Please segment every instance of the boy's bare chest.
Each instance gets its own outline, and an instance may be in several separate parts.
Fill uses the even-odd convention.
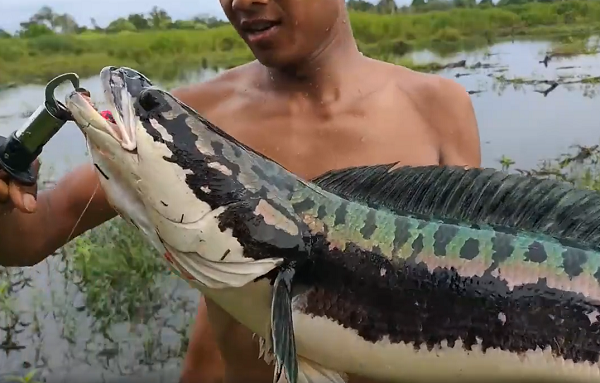
[[[240,141],[279,163],[291,171],[307,179],[315,177],[327,171],[346,167],[398,162],[408,165],[438,164],[439,160],[437,139],[424,118],[415,111],[407,107],[404,113],[393,110],[360,108],[355,112],[349,112],[323,117],[322,115],[307,113],[292,116],[284,114],[269,113],[269,109],[262,109],[258,104],[256,107],[225,113],[216,112],[207,116],[211,121]]]

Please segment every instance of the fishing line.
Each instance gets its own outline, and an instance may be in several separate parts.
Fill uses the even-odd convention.
[[[70,233],[67,239],[66,243],[67,243],[72,239],[72,235],[73,235],[76,228],[79,224],[85,213],[89,207],[99,188],[100,184],[100,182],[98,182],[92,194],[83,210],[75,224]]]

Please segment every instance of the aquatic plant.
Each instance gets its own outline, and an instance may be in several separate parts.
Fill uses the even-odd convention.
[[[68,244],[63,250],[64,260],[67,265],[66,272],[70,280],[75,281],[85,295],[85,306],[91,316],[95,318],[100,330],[105,331],[114,323],[134,321],[141,321],[152,316],[157,304],[163,299],[160,283],[161,277],[167,274],[166,265],[156,253],[139,234],[137,229],[121,219],[114,219],[99,227],[80,236]]]

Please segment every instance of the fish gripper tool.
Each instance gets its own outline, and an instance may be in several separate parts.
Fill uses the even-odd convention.
[[[45,145],[62,127],[65,123],[73,119],[70,113],[64,105],[55,98],[55,91],[57,87],[66,81],[70,81],[77,91],[86,91],[80,87],[78,74],[72,73],[66,73],[56,77],[47,83],[45,90],[45,100],[24,123],[22,127],[14,132],[8,138],[0,136],[0,168],[8,173],[12,178],[25,185],[31,186],[35,184],[37,178],[33,168],[33,164]]]

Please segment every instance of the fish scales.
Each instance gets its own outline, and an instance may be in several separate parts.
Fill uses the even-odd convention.
[[[130,100],[122,93],[110,99],[113,85],[108,86],[109,104],[120,103],[113,111],[137,125],[121,131],[137,133],[137,153],[119,152],[107,134],[97,136],[93,129],[108,130],[84,101],[74,94],[66,102],[90,142],[115,155],[112,162],[91,149],[96,165],[111,177],[101,181],[119,212],[142,229],[152,242],[156,234],[165,247],[157,246],[189,282],[262,338],[268,354],[274,352],[277,371],[285,370],[286,380],[308,382],[341,382],[349,372],[381,380],[424,382],[435,380],[479,382],[483,379],[516,382],[527,380],[600,382],[598,360],[600,353],[600,229],[600,198],[597,193],[579,190],[554,181],[528,179],[488,169],[466,169],[447,167],[403,167],[393,170],[395,164],[353,168],[331,172],[307,183],[277,164],[233,139],[167,93],[146,85],[129,88]],[[141,194],[135,188],[147,181],[142,177],[138,183],[119,181],[114,168],[140,175],[144,166],[165,169],[163,183],[148,185]],[[179,197],[191,192],[198,198],[197,208],[207,212],[203,216],[177,203]],[[104,76],[122,76],[124,69],[104,69]],[[115,198],[122,191],[133,192],[135,199]],[[168,207],[156,203],[157,195],[169,199]],[[143,200],[135,209],[122,201]],[[153,234],[148,222],[166,229]],[[170,224],[168,218],[181,215],[181,221]],[[184,216],[201,217],[194,222],[183,220]],[[170,194],[162,186],[170,179]],[[133,112],[135,120],[124,117]]]
[[[338,201],[330,196],[322,196],[320,201],[312,199],[301,192],[292,195],[290,202],[296,207],[296,213],[304,215],[304,220],[327,234],[328,239],[336,243],[350,242],[359,245],[362,249],[373,251],[377,246],[380,254],[390,258],[396,257],[408,258],[409,250],[414,250],[414,242],[421,235],[423,242],[421,254],[438,257],[446,257],[453,261],[476,261],[486,265],[480,274],[487,270],[495,262],[495,268],[508,267],[512,265],[528,265],[545,268],[548,272],[571,278],[579,276],[583,273],[582,263],[597,258],[588,256],[586,251],[562,245],[553,238],[538,239],[532,236],[504,234],[493,229],[484,230],[443,223],[426,221],[408,217],[399,217],[391,212],[371,209],[359,204]],[[366,226],[367,216],[371,213],[377,218],[370,224],[372,233],[368,238],[361,234]],[[336,221],[334,210],[338,210],[343,205],[345,211],[351,211],[351,214],[345,214],[343,221]],[[402,247],[394,248],[396,237],[403,238]],[[328,215],[319,214],[322,207]],[[593,272],[584,274],[593,278]],[[310,205],[310,209],[302,208]],[[598,270],[596,265],[592,270]]]
[[[557,241],[548,237],[543,239],[523,234],[518,235],[499,233],[504,239],[505,243],[494,242],[496,232],[492,229],[485,230],[408,218],[398,217],[390,212],[371,209],[355,203],[348,203],[346,221],[332,226],[333,218],[325,218],[318,215],[320,203],[328,204],[334,197],[324,194],[319,202],[314,195],[308,211],[300,208],[309,204],[297,204],[296,213],[303,215],[305,222],[310,222],[314,231],[324,232],[327,240],[337,245],[338,249],[349,252],[374,251],[392,260],[399,258],[405,260],[414,259],[415,266],[426,265],[431,273],[438,273],[443,266],[457,270],[455,275],[446,275],[447,278],[483,278],[476,280],[476,286],[488,286],[490,295],[504,291],[509,301],[511,296],[520,297],[530,289],[532,295],[543,292],[544,287],[571,291],[577,295],[581,290],[563,284],[574,276],[560,261],[573,252],[581,254],[583,250],[565,247]],[[357,329],[358,325],[340,320],[339,313],[333,314],[321,309],[326,306],[331,306],[322,295],[309,296],[307,300],[314,303],[306,307],[307,313],[331,316],[343,325]],[[393,242],[393,236],[399,227],[410,227],[406,243],[412,251],[402,251],[394,253],[380,244]],[[598,322],[596,306],[590,305],[578,314],[575,309],[572,314],[588,321],[591,326]],[[471,343],[465,342],[465,348],[477,344],[477,338],[488,342],[487,347],[505,348],[506,344],[491,342],[489,335],[471,336]],[[385,336],[391,336],[393,331],[388,328],[377,335],[358,332],[366,339],[375,339],[379,341]],[[597,352],[591,354],[587,360],[584,356],[570,355],[573,360],[584,360],[596,363],[598,359],[598,346],[595,342]],[[503,260],[494,264],[491,254],[510,249]],[[505,317],[509,311],[507,303],[507,309],[498,311],[490,324],[501,321],[498,316]],[[565,277],[562,285],[554,281],[538,282],[540,278]],[[545,342],[533,343],[534,347],[553,347],[553,337]],[[322,270],[328,279],[335,272],[320,265],[314,269]],[[436,342],[426,344],[431,348],[449,339],[439,336]],[[515,274],[531,271],[535,280],[529,280],[524,276]],[[310,198],[300,193],[296,196],[292,195],[292,203],[297,198],[303,201]],[[415,243],[419,237],[424,239],[416,254]],[[366,313],[381,308],[370,307],[357,310]],[[505,277],[513,280],[524,279],[522,283],[506,283]],[[369,238],[358,236],[369,226]],[[384,266],[378,271],[382,276],[390,271]],[[411,288],[406,286],[397,295],[405,295]],[[368,214],[375,215],[378,219],[367,222]],[[543,307],[553,300],[539,300]],[[373,233],[381,233],[377,241],[373,241]],[[339,282],[345,289],[352,290],[352,286]],[[597,334],[598,329],[590,329],[589,335]],[[391,300],[385,300],[386,305],[395,306]],[[421,343],[413,339],[411,343],[418,347]],[[446,262],[440,262],[440,257],[451,258]],[[530,323],[529,327],[538,327],[540,323]],[[420,323],[416,318],[411,318],[410,323]],[[323,287],[323,291],[331,292],[331,287]],[[523,346],[519,345],[513,351],[519,352]],[[370,317],[365,323],[376,323]],[[528,332],[524,329],[520,334],[525,337]],[[400,338],[397,342],[406,342],[407,338]],[[555,347],[554,352],[560,353],[560,347]],[[556,316],[549,310],[545,315]],[[491,332],[496,331],[495,326],[491,326]],[[463,289],[469,284],[464,281]],[[533,308],[527,304],[528,311]],[[431,328],[429,334],[436,332]],[[362,304],[356,302],[357,308]]]
[[[513,252],[503,262],[492,267],[491,252],[480,254],[479,249],[480,243],[486,243],[490,250],[494,250],[493,231],[483,231],[470,228],[460,228],[451,232],[456,234],[445,247],[445,252],[441,256],[469,262],[478,262],[482,264],[478,271],[468,274],[468,266],[464,268],[467,273],[439,269],[435,257],[440,257],[434,251],[429,254],[419,254],[423,257],[412,266],[412,272],[420,277],[413,281],[405,280],[406,285],[398,289],[397,294],[385,294],[385,289],[379,289],[371,295],[364,294],[364,301],[354,301],[355,306],[362,308],[355,311],[366,313],[364,323],[374,324],[376,319],[368,317],[367,312],[383,312],[383,306],[372,307],[368,302],[383,294],[387,297],[382,303],[395,312],[412,300],[414,296],[405,300],[406,294],[418,285],[422,289],[428,278],[431,286],[439,286],[441,278],[460,280],[459,287],[465,289],[474,289],[473,293],[487,292],[490,296],[498,294],[505,295],[503,304],[498,301],[493,302],[493,306],[499,307],[485,325],[487,331],[481,330],[480,334],[466,334],[455,339],[461,338],[468,349],[479,342],[486,347],[505,349],[513,347],[514,353],[530,349],[550,347],[556,353],[576,361],[583,360],[596,363],[598,359],[598,341],[593,339],[594,352],[588,354],[575,352],[570,354],[554,343],[556,337],[564,339],[564,334],[556,334],[544,340],[539,338],[528,345],[524,341],[512,346],[514,340],[507,341],[493,338],[502,317],[511,318],[511,308],[515,316],[527,316],[528,311],[538,307],[555,306],[560,300],[535,298],[547,288],[546,294],[561,294],[544,283],[524,283],[519,285],[509,286],[503,280],[502,273],[496,277],[491,276],[494,270],[507,268],[506,274],[510,275],[510,264],[512,256],[520,258],[521,265],[544,268],[542,272],[547,278],[554,274],[568,276],[560,263],[551,264],[547,261],[555,259],[563,253],[571,251],[558,243],[544,243],[541,248],[532,245],[540,243],[536,239],[525,236],[511,236]],[[338,247],[341,251],[339,268],[353,268],[354,273],[367,273],[358,279],[362,281],[372,279],[373,274],[393,274],[394,267],[384,262],[380,263],[377,270],[359,270],[357,265],[349,265],[348,258],[344,251],[369,257],[371,252],[378,246],[378,253],[392,259],[397,258],[408,259],[408,254],[386,252],[373,241],[362,238],[351,240],[348,231],[356,232],[360,225],[355,219],[364,219],[369,214],[363,206],[355,206],[357,213],[349,215],[351,220],[340,226],[332,227],[326,221],[316,225],[326,236],[328,241],[331,237],[337,242],[346,239],[346,243]],[[422,343],[417,335],[401,337],[395,334],[396,329],[385,326],[378,332],[362,332],[359,319],[342,318],[339,312],[332,314],[322,308],[330,305],[325,299],[334,299],[348,303],[352,298],[339,299],[347,290],[352,291],[352,286],[348,286],[347,281],[333,285],[343,286],[344,291],[337,291],[337,297],[324,298],[323,294],[332,294],[331,277],[336,272],[322,264],[313,268],[322,272],[322,286],[313,279],[310,284],[326,291],[308,297],[307,313],[329,316],[339,321],[341,325],[353,327],[367,340],[379,341],[385,336],[389,336],[391,342],[409,342],[418,347]],[[440,322],[451,321],[452,317],[439,316],[444,312],[453,312],[457,314],[459,303],[455,299],[450,310],[447,303],[436,307],[429,302],[432,311],[429,315],[435,315],[437,320],[430,328],[414,329],[415,334],[430,334],[430,339],[425,341],[430,349],[449,339],[445,336],[431,336],[436,333],[443,333],[448,330],[439,326]],[[420,237],[431,239],[429,246],[422,247],[421,251],[431,251],[436,245],[434,235],[448,229],[451,225],[425,223],[421,228],[413,224],[413,230],[410,234],[414,249],[414,241]],[[583,308],[572,308],[571,315],[587,322],[589,329],[589,336],[598,335],[597,314],[596,306],[583,303],[584,299],[580,298]],[[482,312],[471,309],[479,304],[483,307],[489,306],[480,297],[472,300],[468,299],[463,303],[467,308],[463,314],[465,318],[481,316]],[[543,320],[540,314],[531,316],[519,334],[525,337],[541,324],[538,320]],[[408,320],[409,314],[404,310],[402,321],[404,333],[409,332],[408,328],[416,324],[425,325],[416,313]],[[318,222],[316,203],[310,211],[296,211],[305,214],[305,221]],[[546,322],[553,316],[558,317],[566,308],[560,307],[555,315],[551,309],[545,310]],[[530,260],[524,255],[535,252],[539,254],[554,253],[554,257],[532,256]],[[430,268],[427,278],[419,268],[431,263],[435,266]],[[388,215],[390,219],[381,221],[394,223],[393,215],[379,211],[378,214]],[[403,286],[400,276],[395,276],[394,286]],[[575,294],[570,295],[568,299],[575,299],[579,290],[571,289]],[[469,240],[477,241],[477,247],[470,248]],[[459,269],[458,264],[448,263],[447,267]],[[389,318],[385,318],[384,323],[396,323]],[[375,230],[385,230],[385,227],[379,227]],[[360,263],[374,267],[372,263]],[[566,290],[564,285],[554,287],[561,288]],[[575,322],[578,328],[583,323]],[[515,309],[515,304],[523,307]],[[589,314],[595,315],[590,319]]]

